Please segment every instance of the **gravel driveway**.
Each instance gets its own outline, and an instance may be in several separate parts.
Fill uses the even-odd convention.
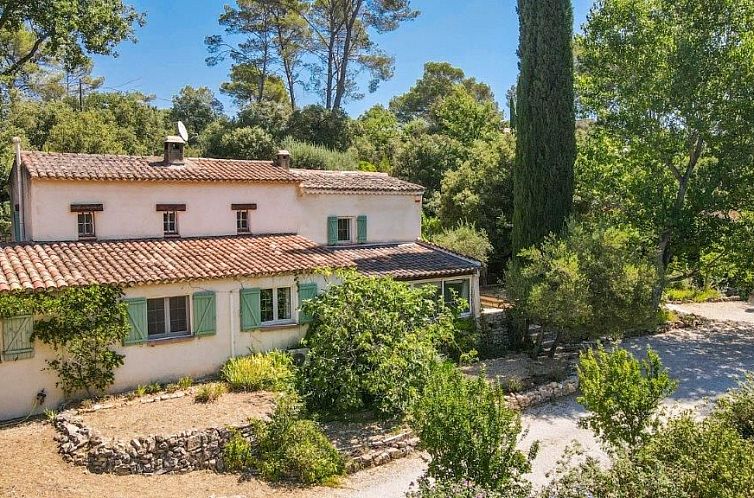
[[[714,399],[736,385],[744,372],[754,369],[754,307],[741,302],[728,302],[673,306],[677,310],[718,320],[723,319],[738,321],[718,321],[689,330],[680,329],[659,335],[626,340],[623,346],[640,355],[650,346],[659,353],[664,363],[679,382],[679,388],[666,403],[672,412],[690,409],[703,413],[709,409]],[[525,411],[522,422],[528,431],[521,448],[527,451],[533,440],[540,440],[540,451],[533,465],[533,472],[529,477],[537,487],[548,481],[547,473],[553,471],[563,451],[573,440],[577,440],[587,452],[597,457],[606,458],[590,432],[579,428],[577,422],[584,412],[573,396]],[[390,465],[357,474],[348,480],[345,487],[325,494],[329,496],[370,498],[375,497],[402,497],[409,484],[420,476],[424,469],[420,459],[411,458],[394,462]]]

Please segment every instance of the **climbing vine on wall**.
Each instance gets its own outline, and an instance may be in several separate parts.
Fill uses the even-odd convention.
[[[67,396],[84,391],[91,397],[102,391],[114,382],[115,369],[123,364],[125,358],[112,348],[126,337],[128,330],[127,306],[122,301],[122,290],[116,286],[94,286],[66,289],[61,291],[30,294],[6,294],[0,296],[0,317],[4,318],[26,314],[35,316],[33,337],[52,347],[56,354],[55,359],[47,360],[48,368],[58,374],[58,385]]]

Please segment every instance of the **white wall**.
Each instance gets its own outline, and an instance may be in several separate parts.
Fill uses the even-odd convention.
[[[348,217],[367,216],[367,232],[368,242],[406,242],[418,240],[421,234],[421,196],[408,195],[364,194],[307,194],[302,195],[299,201],[302,212],[299,228],[299,234],[321,244],[327,244],[327,218],[331,216]],[[356,232],[355,224],[351,227]]]
[[[292,311],[298,307],[296,284],[317,281],[321,291],[328,284],[319,276],[281,276],[253,280],[222,280],[170,285],[129,288],[125,290],[126,297],[163,297],[189,295],[202,290],[213,290],[216,294],[216,334],[212,336],[171,339],[115,348],[126,357],[124,365],[116,370],[115,382],[110,392],[122,392],[150,382],[169,382],[188,375],[196,378],[216,374],[224,362],[233,355],[242,356],[251,352],[285,349],[298,343],[304,337],[306,326],[295,324],[246,332],[240,332],[239,289],[257,287],[263,288],[292,286]],[[48,395],[44,405],[34,410],[39,413],[45,408],[56,408],[63,400],[63,393],[55,387],[56,373],[45,370],[46,360],[54,358],[53,350],[37,340],[34,345],[35,353],[33,358],[0,363],[0,420],[24,416],[33,408],[36,395],[43,388]]]
[[[234,203],[257,203],[257,209],[250,212],[251,233],[297,233],[321,244],[327,244],[327,216],[351,216],[368,215],[368,242],[415,241],[421,234],[421,198],[411,195],[303,194],[295,184],[136,182],[105,182],[34,180],[30,189],[31,203],[26,235],[36,241],[77,240],[77,214],[70,212],[70,204],[89,203],[103,204],[104,211],[95,213],[95,227],[98,240],[163,237],[162,213],[156,211],[156,204],[186,204],[186,211],[178,213],[179,232],[182,237],[236,235],[236,216],[230,205]]]

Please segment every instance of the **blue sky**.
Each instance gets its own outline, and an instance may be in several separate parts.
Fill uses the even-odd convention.
[[[514,82],[517,74],[517,56],[518,23],[515,10],[516,0],[412,0],[412,5],[421,11],[421,15],[414,21],[403,24],[396,32],[374,36],[381,48],[395,57],[395,76],[362,100],[348,103],[345,109],[354,117],[377,103],[387,104],[392,96],[405,92],[421,75],[426,61],[447,61],[462,68],[467,74],[491,85],[499,101],[504,100],[505,92]],[[118,47],[119,57],[96,57],[94,74],[105,77],[105,88],[123,91],[136,90],[156,96],[155,105],[169,108],[171,97],[185,85],[209,87],[216,92],[229,111],[233,111],[231,102],[218,92],[220,84],[227,79],[229,63],[209,67],[204,63],[207,55],[204,39],[207,35],[221,33],[217,18],[226,2],[206,0],[130,0],[137,9],[147,14],[147,24],[137,32],[138,43],[125,42]],[[573,0],[576,30],[583,23],[593,0]],[[301,93],[298,100],[303,103],[315,103],[318,97]]]

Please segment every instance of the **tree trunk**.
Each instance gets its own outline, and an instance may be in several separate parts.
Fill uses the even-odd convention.
[[[339,74],[336,83],[336,92],[333,104],[333,109],[340,109],[346,90],[347,68],[351,52],[351,47],[353,43],[353,30],[355,22],[361,10],[363,4],[363,0],[357,0],[347,24],[346,29],[346,34],[343,45],[343,54]]]
[[[548,357],[550,358],[554,358],[555,354],[560,343],[561,335],[561,331],[557,329],[555,338],[551,347],[548,353]]]

